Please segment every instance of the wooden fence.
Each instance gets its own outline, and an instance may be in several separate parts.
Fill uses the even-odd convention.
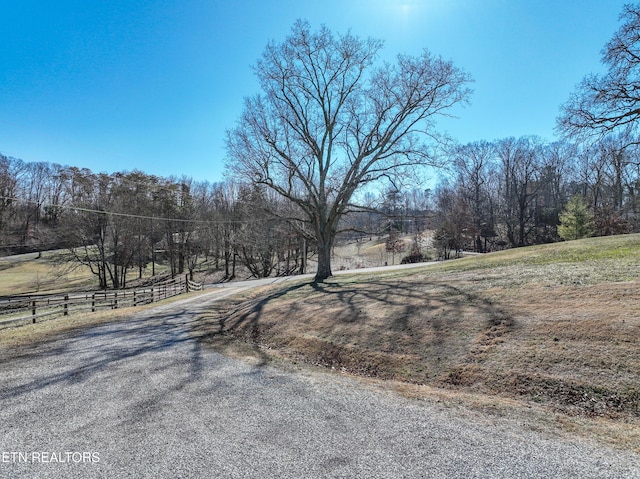
[[[57,316],[81,312],[94,312],[102,310],[130,307],[147,304],[188,292],[202,290],[203,285],[189,280],[188,276],[157,283],[149,287],[129,290],[97,291],[81,293],[71,293],[60,295],[22,296],[0,298],[0,328],[21,323],[35,323],[40,320]]]

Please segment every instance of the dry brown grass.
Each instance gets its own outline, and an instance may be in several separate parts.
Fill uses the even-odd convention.
[[[217,341],[235,339],[251,346],[262,355],[284,357],[297,362],[324,366],[335,370],[398,384],[414,393],[424,388],[446,392],[447,397],[471,398],[485,410],[491,403],[503,411],[518,405],[525,411],[540,411],[539,418],[549,413],[564,429],[573,428],[640,451],[640,272],[635,267],[640,256],[640,237],[633,235],[612,240],[604,239],[527,249],[399,273],[335,277],[322,284],[301,283],[262,290],[242,299],[220,303],[199,327],[210,332],[206,340],[215,345]]]

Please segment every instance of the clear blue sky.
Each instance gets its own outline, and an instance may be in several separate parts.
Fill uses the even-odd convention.
[[[424,47],[471,73],[475,80],[471,106],[456,112],[460,118],[443,122],[441,127],[462,142],[535,134],[553,141],[556,116],[576,84],[587,74],[601,71],[600,51],[618,27],[624,0],[137,0],[0,0],[0,153],[30,161],[42,161],[88,168],[96,172],[130,171],[134,169],[161,176],[189,176],[199,180],[220,181],[223,177],[225,131],[234,125],[241,112],[244,98],[260,91],[251,69],[269,40],[284,39],[296,19],[307,19],[315,29],[322,23],[335,32],[351,31],[361,37],[371,36],[385,41],[384,55],[391,61],[398,53],[419,54]]]

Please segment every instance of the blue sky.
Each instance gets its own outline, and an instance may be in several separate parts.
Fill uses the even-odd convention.
[[[225,130],[233,127],[241,112],[244,97],[260,92],[251,69],[269,40],[284,40],[296,19],[307,19],[315,29],[322,24],[338,34],[350,30],[357,35],[385,40],[384,57],[392,61],[398,53],[419,54],[425,47],[469,72],[475,80],[470,106],[456,111],[459,119],[442,121],[441,128],[463,143],[524,135],[537,135],[553,141],[556,116],[576,84],[587,74],[601,72],[600,51],[619,26],[618,17],[626,0],[131,0],[0,0],[0,153],[30,161],[42,161],[88,168],[96,172],[130,171],[136,169],[160,176],[185,176],[215,182],[223,179]]]

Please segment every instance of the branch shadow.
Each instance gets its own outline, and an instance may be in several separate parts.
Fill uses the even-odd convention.
[[[184,388],[200,379],[205,368],[201,343],[194,337],[190,324],[194,319],[194,310],[160,308],[133,315],[127,320],[121,320],[71,332],[66,335],[38,345],[30,351],[4,351],[0,369],[9,372],[4,376],[13,377],[11,381],[0,381],[0,401],[18,400],[22,397],[57,386],[73,387],[90,383],[96,378],[111,378],[114,388],[120,387],[123,381],[135,384],[135,378],[122,378],[118,371],[128,371],[137,358],[142,361],[143,367],[132,372],[146,379],[152,376],[167,374],[170,379],[162,384],[154,398],[145,395],[144,401],[159,401],[162,396]],[[162,356],[161,360],[153,361],[158,355]],[[173,354],[180,347],[181,353]],[[110,387],[109,383],[98,387]]]
[[[353,283],[337,278],[331,278],[321,282],[306,282],[283,288],[250,301],[238,304],[212,320],[217,326],[216,334],[226,334],[250,343],[258,351],[264,348],[294,348],[303,343],[309,350],[293,352],[317,364],[378,376],[386,376],[384,361],[396,362],[393,368],[402,370],[402,361],[414,361],[420,355],[432,362],[424,365],[425,375],[433,376],[451,370],[453,364],[477,363],[516,326],[512,315],[493,304],[479,292],[444,281],[417,282],[400,279],[375,279]],[[305,287],[309,290],[308,300],[303,303],[294,295]],[[277,322],[299,322],[294,331]],[[280,299],[285,299],[284,306],[277,306]],[[203,329],[212,328],[205,320]],[[357,361],[366,362],[364,366],[356,365]]]
[[[264,314],[264,310],[267,305],[275,301],[307,286],[309,283],[299,283],[279,290],[266,296],[261,296],[254,299],[236,303],[230,308],[224,308],[220,310],[213,309],[201,315],[201,320],[193,324],[192,328],[198,340],[218,350],[222,351],[240,335],[244,343],[250,347],[250,355],[258,359],[256,366],[261,367],[269,363],[270,357],[261,346],[263,330],[261,319]]]

